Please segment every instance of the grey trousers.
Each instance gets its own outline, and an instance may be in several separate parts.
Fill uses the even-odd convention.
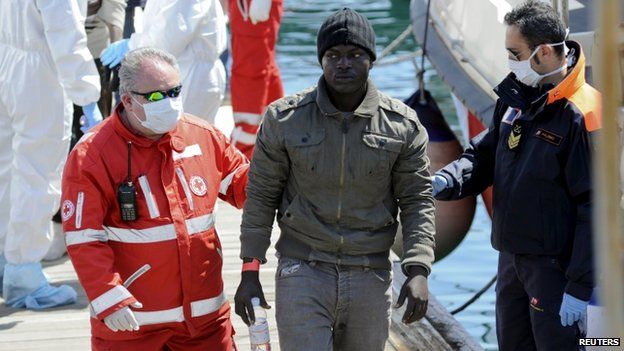
[[[276,315],[280,347],[284,351],[383,351],[388,337],[391,309],[391,272],[387,270],[358,267],[342,266],[320,262],[308,262],[282,256],[279,261],[276,277]]]

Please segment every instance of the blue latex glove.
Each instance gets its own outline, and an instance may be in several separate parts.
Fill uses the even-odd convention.
[[[448,187],[448,183],[446,179],[443,176],[435,174],[433,179],[432,181],[433,191],[432,195],[435,196],[446,189]]]
[[[562,326],[570,326],[585,317],[586,312],[589,301],[584,301],[576,298],[571,295],[564,293],[562,302],[559,314],[560,314]]]
[[[16,308],[26,308],[35,310],[39,310],[69,304],[74,304],[77,300],[77,293],[73,288],[67,285],[55,286],[50,285],[42,271],[41,263],[16,264],[6,263],[4,272],[3,285],[3,297],[7,305]]]
[[[82,107],[83,115],[80,119],[80,123],[81,125],[80,129],[83,133],[87,133],[88,130],[100,123],[103,119],[102,115],[96,102],[94,102]]]
[[[124,56],[125,56],[129,49],[128,45],[129,39],[123,39],[113,43],[108,47],[102,51],[100,58],[102,64],[111,68],[115,67],[121,62]]]

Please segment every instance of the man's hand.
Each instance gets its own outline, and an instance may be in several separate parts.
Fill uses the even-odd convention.
[[[112,43],[105,49],[101,52],[100,60],[103,65],[112,68],[120,64],[129,49],[129,39],[123,39]]]
[[[115,332],[120,331],[135,331],[139,330],[140,326],[133,313],[128,306],[116,311],[104,319],[105,325],[110,329]],[[137,301],[130,306],[137,308],[142,308],[142,304]]]
[[[267,309],[271,308],[266,301],[264,295],[261,284],[259,280],[259,271],[244,271],[241,275],[241,280],[234,298],[235,304],[235,313],[240,316],[245,324],[250,325],[255,322],[255,316],[251,300],[254,296],[260,298],[260,304],[263,308]]]
[[[432,194],[434,197],[443,191],[448,187],[448,183],[446,179],[443,176],[435,174],[433,178],[432,183],[433,188],[433,192]]]
[[[584,301],[576,298],[571,295],[564,293],[560,310],[561,325],[565,327],[566,326],[570,326],[584,317],[586,313],[587,307],[590,301]]]
[[[253,25],[255,25],[259,22],[267,21],[269,19],[271,7],[272,3],[271,0],[251,0],[249,11],[249,17]]]
[[[402,318],[403,323],[409,324],[423,318],[426,313],[428,305],[428,284],[426,275],[426,271],[423,267],[417,266],[413,266],[409,268],[410,270],[410,275],[403,285],[395,308],[400,308],[407,298],[407,306],[404,314]]]

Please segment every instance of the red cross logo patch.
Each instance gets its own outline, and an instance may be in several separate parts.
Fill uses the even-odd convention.
[[[73,203],[69,200],[65,200],[62,204],[61,209],[61,216],[63,221],[67,221],[70,217],[71,218],[75,211],[75,207]]]
[[[190,179],[190,186],[191,190],[195,195],[200,196],[204,196],[207,192],[207,188],[205,180],[202,177],[198,176],[192,176]]]

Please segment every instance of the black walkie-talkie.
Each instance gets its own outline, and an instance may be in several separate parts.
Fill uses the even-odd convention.
[[[128,142],[128,173],[126,181],[119,186],[117,195],[118,201],[120,207],[120,211],[121,217],[123,221],[133,221],[137,219],[136,202],[136,190],[134,185],[132,181],[131,170],[131,142]]]

